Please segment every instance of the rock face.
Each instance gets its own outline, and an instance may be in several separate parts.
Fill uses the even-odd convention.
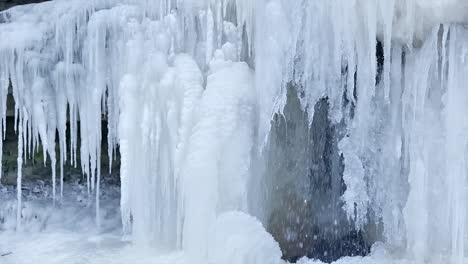
[[[49,0],[0,0],[0,11],[10,8],[14,6],[28,4],[32,3],[36,3],[48,1]]]
[[[343,204],[341,197],[346,189],[342,176],[344,167],[342,158],[338,149],[338,140],[342,138],[340,124],[332,125],[328,118],[329,114],[329,105],[326,98],[319,101],[314,108],[313,122],[309,125],[308,111],[301,109],[299,98],[293,87],[289,88],[287,102],[282,115],[275,116],[272,125],[272,132],[269,139],[270,144],[267,155],[267,174],[271,179],[273,188],[270,208],[272,208],[268,222],[267,229],[278,242],[282,250],[284,259],[293,262],[304,256],[320,260],[328,263],[336,260],[343,256],[367,255],[379,232],[372,223],[365,227],[363,231],[356,232],[353,223],[349,222],[345,212],[342,208]]]

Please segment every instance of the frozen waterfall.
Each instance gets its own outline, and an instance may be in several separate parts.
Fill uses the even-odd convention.
[[[283,263],[297,259],[302,264],[334,261],[329,249],[318,250],[319,244],[333,244],[343,238],[355,237],[364,250],[352,255],[369,255],[340,258],[336,263],[468,263],[468,183],[468,100],[468,3],[462,0],[55,0],[47,2],[14,7],[0,13],[0,137],[6,138],[8,104],[14,105],[14,128],[18,138],[16,204],[0,206],[0,239],[34,233],[25,229],[29,212],[25,206],[23,184],[30,176],[21,167],[38,152],[43,152],[44,162],[51,165],[49,205],[54,209],[63,206],[69,189],[64,182],[67,164],[79,168],[84,176],[84,192],[93,211],[92,229],[96,236],[106,234],[108,205],[101,202],[105,172],[101,164],[107,161],[109,170],[120,156],[120,228],[117,240],[131,241],[123,259],[108,253],[76,263],[126,263],[139,248],[157,252],[160,257],[140,260],[152,263],[219,263],[226,264]],[[28,263],[13,252],[0,258],[0,263]],[[0,256],[4,247],[27,242],[13,238],[0,245]],[[338,246],[342,251],[355,252],[358,242]],[[14,211],[14,226],[6,218]],[[72,260],[56,258],[57,263],[64,263]]]

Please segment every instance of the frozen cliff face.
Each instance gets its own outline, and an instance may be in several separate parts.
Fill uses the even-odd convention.
[[[212,257],[217,261],[227,258],[214,252],[212,235],[220,241],[234,236],[232,245],[254,262],[258,259],[247,243],[221,227],[245,225],[275,257],[280,251],[258,221],[243,214],[255,215],[285,248],[289,247],[303,254],[300,244],[313,247],[314,232],[329,238],[354,236],[369,244],[379,239],[416,261],[423,261],[437,255],[454,263],[464,263],[467,250],[466,160],[466,100],[465,85],[468,33],[464,26],[457,24],[467,21],[464,1],[365,0],[361,1],[221,0],[95,1],[63,0],[12,8],[0,13],[0,39],[9,41],[0,42],[0,112],[5,136],[7,96],[10,85],[15,105],[15,128],[18,134],[16,230],[22,230],[22,179],[27,176],[21,168],[27,157],[40,150],[51,163],[52,200],[57,202],[63,195],[64,163],[78,166],[86,177],[86,195],[94,200],[96,227],[102,228],[100,201],[102,142],[106,141],[110,168],[117,151],[121,156],[121,215],[124,234],[131,237],[135,245],[182,251],[200,262]],[[108,132],[103,139],[103,123]]]

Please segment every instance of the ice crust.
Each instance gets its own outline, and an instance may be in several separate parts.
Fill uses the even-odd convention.
[[[468,72],[468,29],[462,24],[468,21],[468,4],[462,0],[341,0],[319,1],[279,0],[93,0],[58,0],[39,4],[16,7],[0,13],[0,114],[5,135],[7,95],[10,85],[15,102],[15,128],[19,136],[18,167],[36,151],[43,151],[52,162],[52,183],[52,201],[63,198],[63,164],[67,162],[80,167],[87,178],[87,196],[94,199],[96,228],[103,228],[100,204],[101,164],[101,141],[107,140],[110,163],[118,150],[121,156],[121,216],[124,235],[129,235],[135,245],[155,247],[167,251],[181,251],[194,262],[233,263],[280,263],[281,252],[276,242],[264,229],[251,205],[257,195],[254,177],[268,177],[251,173],[255,162],[259,162],[269,134],[272,117],[285,107],[287,85],[294,86],[311,123],[315,104],[322,98],[328,98],[331,122],[344,124],[343,138],[338,145],[345,164],[343,179],[347,187],[342,197],[348,217],[358,229],[366,225],[371,211],[384,227],[385,247],[398,249],[410,261],[431,261],[436,255],[453,263],[465,263],[468,250],[467,157],[468,97],[466,87]],[[26,176],[18,169],[16,231],[22,231],[22,181]],[[383,65],[376,60],[377,41],[383,45]],[[108,120],[108,138],[102,138],[101,118]],[[359,263],[359,259],[348,259],[342,263]],[[71,125],[67,139],[67,121]]]

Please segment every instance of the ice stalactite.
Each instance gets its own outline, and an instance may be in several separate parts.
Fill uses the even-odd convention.
[[[64,162],[81,168],[87,179],[88,198],[94,197],[97,227],[100,223],[101,142],[107,140],[109,164],[118,150],[121,155],[121,213],[124,232],[138,245],[151,245],[170,250],[182,249],[202,261],[207,258],[224,259],[210,251],[210,233],[219,240],[232,235],[220,230],[220,225],[244,223],[276,254],[278,250],[256,220],[236,211],[253,214],[268,223],[260,211],[269,212],[256,190],[271,190],[276,188],[266,173],[252,173],[265,161],[273,117],[284,116],[288,90],[298,97],[300,110],[307,115],[308,126],[312,125],[317,103],[327,101],[327,122],[336,129],[336,141],[344,165],[343,179],[346,189],[341,197],[348,220],[359,231],[370,222],[381,223],[387,245],[405,249],[415,258],[429,258],[435,251],[460,263],[464,260],[467,217],[466,190],[466,118],[461,114],[468,105],[463,87],[467,70],[465,65],[468,33],[461,25],[439,23],[466,21],[463,12],[454,12],[453,5],[467,8],[462,2],[382,0],[345,1],[258,0],[182,0],[58,1],[19,7],[0,13],[0,38],[11,40],[0,43],[0,111],[4,136],[7,93],[10,83],[15,104],[15,125],[19,136],[17,226],[21,230],[22,162],[41,147],[52,166],[53,201],[63,196]],[[108,139],[102,138],[102,118],[107,120]]]
[[[10,81],[8,67],[12,62],[12,55],[8,52],[2,52],[0,55],[3,59],[1,60],[0,73],[0,114],[2,127],[0,130],[0,150],[3,150],[3,140],[5,139],[6,129],[6,120],[5,116],[6,114],[8,89],[10,84]],[[0,181],[3,173],[2,162],[0,162]],[[3,151],[0,151],[0,160],[3,160]]]
[[[19,9],[18,16],[24,19],[17,27],[7,19],[2,25],[2,37],[8,38],[13,35],[18,36],[8,43],[2,45],[2,51],[5,55],[2,66],[2,104],[2,119],[5,124],[6,96],[10,82],[15,103],[15,123],[19,133],[18,179],[21,184],[20,176],[23,154],[25,158],[41,146],[44,153],[44,165],[48,155],[51,161],[52,171],[51,179],[52,185],[52,198],[55,203],[57,192],[57,183],[56,168],[57,158],[60,158],[60,198],[63,194],[63,165],[66,155],[66,136],[67,106],[69,111],[72,123],[71,140],[71,155],[76,165],[77,111],[82,111],[80,115],[82,140],[81,156],[83,172],[90,177],[89,183],[92,189],[99,175],[99,169],[96,165],[100,157],[95,153],[100,152],[101,95],[95,86],[84,86],[85,83],[100,85],[98,81],[91,79],[86,82],[83,72],[84,67],[95,72],[99,66],[93,67],[99,60],[81,51],[79,47],[90,45],[83,41],[80,29],[84,28],[87,21],[81,15],[86,16],[91,9],[85,7],[76,13],[61,9],[62,15],[56,24],[47,22],[41,17],[34,17],[33,6],[28,6],[23,10]],[[97,129],[89,129],[85,121],[94,120],[86,116],[91,114],[95,115],[96,123],[91,125]],[[18,221],[21,221],[21,187],[19,183]],[[56,134],[58,129],[60,151],[58,157],[55,150]],[[36,23],[34,33],[28,32],[28,23]],[[90,38],[99,41],[99,37],[91,34]],[[89,105],[88,94],[93,99]],[[83,90],[81,101],[78,95]],[[77,107],[77,102],[85,105]],[[62,14],[73,14],[68,17]],[[96,191],[96,199],[100,198]],[[88,59],[87,63],[80,63]]]
[[[204,258],[208,252],[207,245],[198,239],[201,237],[209,237],[210,229],[215,222],[218,213],[233,210],[245,211],[247,207],[246,193],[249,174],[250,151],[252,147],[253,129],[253,99],[252,78],[250,70],[245,63],[228,62],[224,61],[224,54],[219,50],[210,64],[210,74],[207,80],[207,87],[201,100],[200,107],[196,113],[198,117],[192,133],[183,171],[183,192],[185,196],[184,209],[184,236],[183,247],[195,254],[201,254]],[[199,188],[189,188],[197,184],[201,184]],[[204,144],[210,140],[211,144]],[[202,160],[212,161],[207,163]]]
[[[432,252],[448,255],[450,263],[463,263],[466,249],[465,241],[467,234],[465,228],[467,221],[466,198],[466,138],[465,127],[467,121],[463,114],[467,105],[465,89],[467,67],[464,62],[468,56],[466,43],[468,32],[464,27],[453,25],[444,25],[439,30],[435,29],[422,50],[408,59],[413,60],[406,73],[408,86],[403,97],[405,103],[404,122],[407,141],[405,148],[408,156],[406,162],[409,168],[408,180],[411,188],[406,206],[404,210],[405,221],[407,225],[408,246],[415,257],[422,261]]]
[[[19,127],[18,134],[19,132],[18,141],[18,155],[17,162],[18,166],[17,183],[17,212],[16,225],[16,229],[17,231],[21,231],[21,225],[22,203],[22,171],[23,155],[22,150],[23,152],[23,124],[24,123],[20,122]]]

